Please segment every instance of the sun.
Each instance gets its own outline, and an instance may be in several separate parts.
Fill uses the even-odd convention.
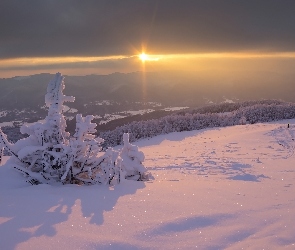
[[[159,59],[160,58],[154,55],[148,55],[143,52],[143,54],[142,52],[139,56],[138,54],[139,59],[143,62],[148,61],[158,61]]]
[[[143,53],[142,52],[139,56],[139,57],[142,62],[146,62],[144,61],[149,60],[149,58],[147,54]]]

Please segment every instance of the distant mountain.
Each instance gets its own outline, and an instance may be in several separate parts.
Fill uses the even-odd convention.
[[[152,118],[166,115],[167,111],[163,110],[168,107],[185,107],[194,108],[214,103],[231,102],[249,100],[274,99],[295,102],[295,84],[293,80],[281,82],[282,77],[274,72],[268,72],[235,76],[231,75],[226,77],[219,73],[213,73],[176,71],[170,72],[137,72],[125,74],[121,73],[115,73],[108,75],[65,76],[65,94],[75,96],[76,100],[66,108],[65,115],[69,122],[69,129],[73,130],[75,114],[79,112],[85,115],[91,114],[95,116],[95,122],[100,124],[99,128],[106,130],[110,123],[110,128],[127,121]],[[53,75],[45,73],[26,77],[17,77],[0,79],[0,126],[5,126],[8,122],[12,122],[16,125],[26,122],[33,122],[44,118],[47,113],[44,104],[44,98],[48,82],[52,79]],[[108,122],[122,117],[122,122]],[[143,115],[133,116],[135,111]]]

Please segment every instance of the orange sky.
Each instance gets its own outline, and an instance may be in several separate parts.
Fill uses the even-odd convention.
[[[143,62],[140,57],[141,52],[135,55],[125,56],[121,55],[117,56],[101,57],[53,57],[43,58],[39,57],[33,58],[26,58],[4,59],[0,60],[0,73],[2,78],[11,77],[18,75],[27,75],[45,72],[54,73],[60,70],[63,74],[74,75],[99,74],[108,74],[116,72],[128,73],[142,70],[142,64],[146,65],[144,70],[151,71],[176,70],[194,71],[209,70],[217,70],[234,68],[258,70],[274,70],[275,66],[277,71],[287,70],[282,62],[287,61],[294,65],[295,59],[295,53],[257,53],[253,52],[223,53],[182,54],[151,55],[146,52],[146,60]]]

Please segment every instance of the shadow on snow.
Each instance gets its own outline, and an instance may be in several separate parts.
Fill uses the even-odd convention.
[[[0,230],[1,239],[0,244],[0,249],[14,249],[20,243],[27,241],[33,237],[47,236],[51,237],[55,236],[57,232],[55,228],[56,225],[68,221],[76,205],[80,204],[81,210],[77,213],[79,217],[78,221],[85,219],[86,223],[101,225],[104,221],[103,215],[104,211],[111,211],[114,207],[120,197],[129,194],[134,194],[137,190],[145,187],[144,182],[126,181],[112,188],[103,185],[81,186],[74,185],[56,186],[44,185],[30,186],[21,181],[17,173],[12,170],[8,170],[8,166],[2,166],[0,169]],[[11,179],[10,185],[8,185],[9,181],[6,179]]]

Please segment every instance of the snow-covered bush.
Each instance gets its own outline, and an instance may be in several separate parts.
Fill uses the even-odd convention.
[[[138,147],[135,145],[130,144],[129,139],[129,134],[124,132],[123,137],[123,141],[124,145],[122,150],[120,154],[121,160],[121,168],[125,175],[126,179],[143,180],[148,179],[147,171],[145,167],[144,167],[142,163],[144,160],[144,156],[143,152],[139,151]]]
[[[48,114],[44,121],[22,126],[21,133],[30,135],[28,137],[20,140],[13,144],[8,141],[6,136],[0,128],[0,162],[2,157],[3,147],[5,147],[12,155],[8,163],[27,177],[27,181],[33,185],[44,183],[60,182],[64,184],[70,183],[85,184],[93,184],[97,183],[106,184],[120,183],[121,169],[121,165],[126,171],[126,177],[139,175],[142,181],[145,169],[141,164],[144,158],[143,153],[125,140],[130,135],[125,135],[124,139],[126,143],[120,155],[123,158],[118,161],[119,152],[109,148],[105,153],[101,152],[101,144],[104,140],[102,138],[93,136],[96,132],[96,124],[91,122],[94,117],[90,115],[83,117],[80,113],[76,117],[76,128],[75,133],[71,138],[66,129],[66,121],[63,115],[63,102],[73,102],[75,98],[71,96],[67,96],[63,95],[64,83],[64,77],[59,72],[49,84],[47,88],[47,93],[45,97],[45,102],[48,109]]]

